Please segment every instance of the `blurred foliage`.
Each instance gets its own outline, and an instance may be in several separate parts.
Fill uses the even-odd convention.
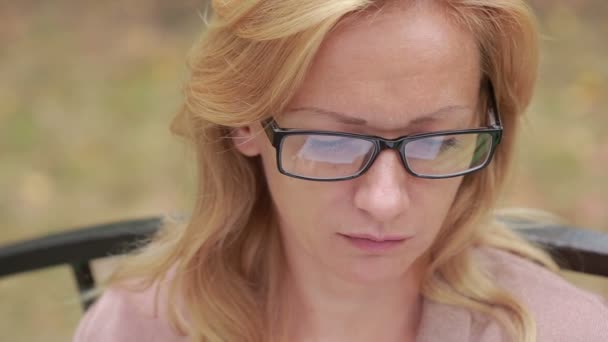
[[[0,3],[0,215],[2,222],[0,244],[90,224],[162,213],[187,211],[192,198],[193,173],[188,150],[168,132],[168,125],[180,102],[180,85],[185,75],[184,61],[190,47],[203,27],[204,1],[131,0],[126,2],[75,1],[61,0],[49,2],[27,0]],[[608,117],[604,111],[608,106],[608,3],[604,0],[571,0],[567,2],[535,0],[532,4],[539,14],[543,36],[543,59],[537,96],[529,112],[527,130],[523,133],[515,173],[504,202],[508,206],[533,207],[551,211],[578,225],[608,231],[608,182],[605,171],[608,166]],[[0,280],[0,331],[6,341],[68,341],[80,315],[75,286],[67,270],[59,268]],[[608,295],[606,282],[573,277],[578,284]]]

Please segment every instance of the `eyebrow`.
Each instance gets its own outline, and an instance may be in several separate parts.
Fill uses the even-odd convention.
[[[291,109],[286,112],[287,113],[303,111],[308,111],[334,118],[337,122],[353,125],[368,125],[367,121],[363,119],[350,116],[346,114],[338,112],[315,107],[296,107],[298,108]],[[420,116],[412,120],[408,124],[408,126],[420,125],[429,122],[435,121],[438,116],[443,116],[449,112],[465,110],[470,110],[470,107],[462,105],[450,105]]]

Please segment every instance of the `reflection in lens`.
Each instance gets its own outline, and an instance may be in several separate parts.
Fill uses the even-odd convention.
[[[365,166],[373,152],[374,144],[367,140],[337,135],[322,135],[303,134],[299,135],[290,135],[283,140],[281,151],[281,165],[284,171],[299,176],[322,179],[348,177],[356,174]]]
[[[457,134],[436,136],[418,139],[410,142],[404,146],[404,152],[408,165],[413,172],[420,175],[435,176],[440,176],[461,173],[478,167],[484,164],[487,160],[491,151],[492,143],[492,135],[488,133],[467,133],[463,134]]]

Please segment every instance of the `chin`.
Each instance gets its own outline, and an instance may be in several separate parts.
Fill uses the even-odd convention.
[[[341,273],[352,282],[363,284],[370,284],[378,285],[378,283],[385,283],[405,279],[412,262],[408,262],[405,258],[393,258],[381,256],[365,256],[355,258],[351,261],[351,265],[342,269]]]

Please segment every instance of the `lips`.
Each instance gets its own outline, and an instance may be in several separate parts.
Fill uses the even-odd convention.
[[[348,243],[352,246],[363,251],[367,254],[379,254],[387,252],[405,243],[411,237],[395,236],[380,236],[368,234],[337,234],[340,236]]]
[[[348,238],[369,240],[375,242],[395,242],[402,241],[408,239],[408,237],[406,236],[378,236],[370,234],[338,234]]]

